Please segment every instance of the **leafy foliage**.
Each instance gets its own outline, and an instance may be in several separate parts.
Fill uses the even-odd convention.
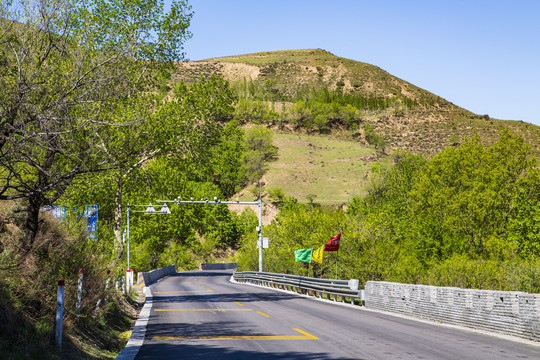
[[[294,102],[290,109],[277,112],[272,104],[259,100],[240,99],[234,114],[235,119],[241,124],[250,123],[260,125],[278,125],[282,128],[289,124],[293,125],[296,130],[303,129],[309,132],[328,133],[335,129],[346,128],[344,129],[356,130],[361,121],[361,113],[357,108],[350,104],[341,104],[337,102],[325,102],[314,100],[305,101],[301,100]]]
[[[245,150],[244,157],[244,170],[247,177],[250,182],[254,182],[261,178],[265,170],[265,162],[273,158],[277,153],[277,151],[273,144],[272,137],[273,137],[272,132],[270,129],[259,126],[254,126],[246,131],[244,137],[244,146]]]
[[[114,132],[111,127],[126,126],[116,115],[131,105],[134,98],[153,89],[152,72],[183,59],[182,44],[191,35],[187,31],[191,17],[188,4],[182,1],[172,3],[169,11],[165,11],[163,0],[137,1],[61,0],[57,1],[1,1],[0,6],[0,62],[6,71],[0,72],[0,85],[3,90],[0,96],[0,200],[27,198],[26,247],[30,248],[38,231],[39,208],[43,205],[51,205],[60,198],[75,178],[83,174],[106,170],[110,164],[106,149]],[[147,111],[131,113],[130,123],[142,122]],[[135,100],[134,111],[140,106]]]
[[[368,125],[367,124],[364,128],[364,136],[366,140],[369,144],[374,146],[376,148],[380,149],[383,153],[387,144],[383,137],[376,133],[372,126]]]
[[[295,248],[318,248],[341,228],[343,235],[338,259],[331,254],[322,266],[311,264],[313,274],[328,277],[337,277],[365,280],[382,280],[452,286],[531,291],[540,291],[538,253],[538,239],[540,198],[538,194],[539,185],[539,173],[536,160],[530,156],[528,147],[519,136],[503,130],[497,143],[489,147],[483,146],[477,136],[467,139],[459,146],[449,147],[430,160],[405,152],[393,153],[394,164],[390,167],[380,166],[368,196],[352,198],[345,213],[342,209],[284,202],[274,223],[264,230],[271,240],[271,248],[266,251],[268,271],[306,274],[308,270],[294,262],[293,252]],[[244,243],[241,249],[240,263],[243,268],[254,268],[254,243]]]

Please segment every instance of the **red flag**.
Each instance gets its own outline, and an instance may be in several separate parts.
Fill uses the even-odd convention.
[[[339,249],[340,240],[341,232],[325,244],[324,252],[325,251],[338,251]]]

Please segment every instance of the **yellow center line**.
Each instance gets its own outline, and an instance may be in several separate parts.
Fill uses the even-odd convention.
[[[308,333],[300,329],[296,328],[294,329],[292,329],[304,335],[308,338],[313,340],[317,340],[320,338],[315,337],[315,336]]]
[[[188,336],[184,337],[168,336],[156,336],[151,339],[154,340],[167,340],[171,341],[186,340],[213,340],[211,341],[219,340],[317,340],[320,339],[300,329],[295,328],[294,330],[298,332],[303,335],[279,335],[275,336],[269,335],[242,336]]]
[[[166,312],[179,311],[253,311],[253,309],[155,309],[154,311]]]
[[[183,293],[198,293],[213,292],[213,290],[209,289],[205,290],[189,291],[177,291],[159,292],[153,292],[156,294],[166,294]]]
[[[240,306],[244,306],[244,305],[238,302],[233,302],[236,304]]]
[[[271,317],[271,316],[259,311],[257,311],[257,313],[262,315],[266,317]]]

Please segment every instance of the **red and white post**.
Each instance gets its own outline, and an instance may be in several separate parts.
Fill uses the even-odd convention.
[[[133,276],[133,271],[132,269],[128,269],[126,272],[127,282],[127,292],[128,294],[132,291],[133,287],[133,281],[134,283]]]

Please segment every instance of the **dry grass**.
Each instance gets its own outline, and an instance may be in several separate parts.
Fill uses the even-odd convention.
[[[269,164],[269,169],[263,180],[267,187],[277,187],[282,189],[287,196],[293,196],[301,202],[307,202],[306,197],[310,194],[316,194],[315,202],[326,205],[337,205],[347,203],[352,197],[364,194],[369,183],[369,175],[372,164],[380,158],[374,150],[351,140],[338,139],[325,136],[275,133],[274,138],[274,144],[278,149],[277,160]]]
[[[106,273],[103,258],[98,255],[103,252],[98,243],[88,241],[79,226],[68,226],[59,222],[50,214],[41,214],[40,229],[33,246],[29,249],[24,247],[20,227],[24,222],[24,211],[17,202],[2,202],[0,208],[0,323],[0,354],[7,359],[25,358],[30,359],[113,359],[123,346],[124,340],[120,339],[119,333],[128,330],[132,317],[133,306],[113,292],[109,294],[111,301],[101,306],[101,310],[96,310],[97,301],[105,298],[105,283]],[[65,280],[65,294],[63,352],[59,354],[54,346],[54,329],[56,306],[57,280]],[[75,316],[77,284],[81,267],[84,272],[84,290],[80,317]]]

